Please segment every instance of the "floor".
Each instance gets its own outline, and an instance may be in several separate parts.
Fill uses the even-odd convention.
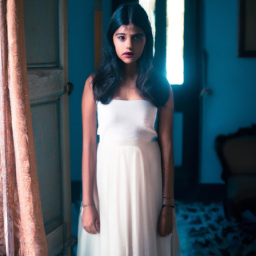
[[[185,204],[181,202],[178,202],[178,207],[176,207],[177,217],[177,224],[180,241],[180,245],[184,256],[204,256],[209,255],[232,256],[256,256],[256,217],[249,211],[244,212],[242,222],[238,223],[234,221],[227,221],[224,215],[223,207],[221,202],[207,204],[199,203]]]
[[[189,204],[176,201],[176,219],[180,241],[180,245],[182,252],[182,256],[206,256],[210,255],[229,256],[256,256],[256,217],[249,211],[243,212],[243,221],[239,223],[233,221],[229,222],[225,218],[221,202],[205,204],[198,202]],[[77,235],[77,229],[79,209],[79,202],[76,205],[72,203],[72,216],[73,220],[72,235],[76,237]],[[75,245],[72,249],[73,256],[77,255]]]

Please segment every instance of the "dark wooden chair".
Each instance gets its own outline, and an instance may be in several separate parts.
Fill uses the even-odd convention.
[[[223,135],[218,136],[215,141],[215,148],[223,169],[221,177],[225,184],[226,187],[224,197],[224,209],[226,217],[229,221],[233,217],[240,221],[242,212],[249,210],[256,215],[256,125],[253,125],[248,128],[240,128],[236,133],[225,136]]]

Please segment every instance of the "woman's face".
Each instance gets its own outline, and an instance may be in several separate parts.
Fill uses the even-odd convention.
[[[115,32],[113,36],[113,41],[115,48],[117,56],[125,63],[128,64],[136,62],[138,60],[142,53],[146,42],[146,38],[145,34],[142,29],[133,25],[134,24],[130,24],[128,25],[123,25],[118,28]]]

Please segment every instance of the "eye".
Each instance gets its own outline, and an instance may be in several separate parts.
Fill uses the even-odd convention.
[[[118,39],[120,39],[122,41],[126,38],[123,36],[119,36]]]
[[[136,40],[141,40],[142,37],[138,35],[135,35],[134,38]]]

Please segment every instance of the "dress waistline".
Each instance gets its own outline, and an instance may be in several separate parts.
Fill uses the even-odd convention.
[[[122,145],[126,146],[131,145],[142,145],[140,146],[144,145],[146,146],[151,144],[154,143],[155,143],[159,140],[155,139],[151,141],[141,140],[123,140],[119,141],[119,140],[108,139],[104,138],[106,139],[100,139],[99,144],[102,145]]]

